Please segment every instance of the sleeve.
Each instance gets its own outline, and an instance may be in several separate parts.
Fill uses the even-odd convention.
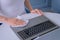
[[[3,16],[1,9],[1,0],[0,3],[0,16]]]

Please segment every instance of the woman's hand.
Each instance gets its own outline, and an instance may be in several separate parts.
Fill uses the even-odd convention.
[[[7,21],[8,18],[3,16],[0,16],[0,21],[3,22]]]
[[[35,9],[30,11],[30,12],[34,14],[36,13],[40,15],[40,16],[44,14],[43,13],[41,10]]]
[[[10,18],[5,22],[12,26],[23,25],[25,24],[25,21],[15,18]]]
[[[3,22],[4,22],[12,26],[22,25],[26,24],[24,23],[26,22],[20,19],[14,18],[9,18],[2,16],[0,16],[0,21]]]

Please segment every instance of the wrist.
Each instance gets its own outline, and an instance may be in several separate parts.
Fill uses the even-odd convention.
[[[8,18],[2,17],[1,19],[0,17],[0,21],[3,21],[4,22],[8,20]]]
[[[33,9],[31,6],[29,10],[30,10],[30,13]]]

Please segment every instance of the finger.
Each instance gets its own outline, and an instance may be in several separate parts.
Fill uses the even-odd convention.
[[[40,9],[39,11],[42,16],[43,14],[43,13]]]
[[[43,15],[43,11],[39,10],[41,14],[42,13]]]
[[[31,13],[36,13],[35,10],[32,10]]]
[[[23,21],[17,21],[17,23],[15,24],[19,25],[23,25],[27,22]]]
[[[42,11],[41,11],[37,9],[36,10],[37,14],[42,15]]]
[[[35,10],[37,14],[42,15],[40,11],[36,9],[37,10]]]

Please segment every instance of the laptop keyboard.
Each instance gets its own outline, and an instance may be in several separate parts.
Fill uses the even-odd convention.
[[[28,38],[38,34],[39,33],[43,32],[54,27],[56,27],[56,25],[49,21],[47,21],[42,23],[41,23],[32,27],[28,28],[18,32],[18,33],[24,40]]]

